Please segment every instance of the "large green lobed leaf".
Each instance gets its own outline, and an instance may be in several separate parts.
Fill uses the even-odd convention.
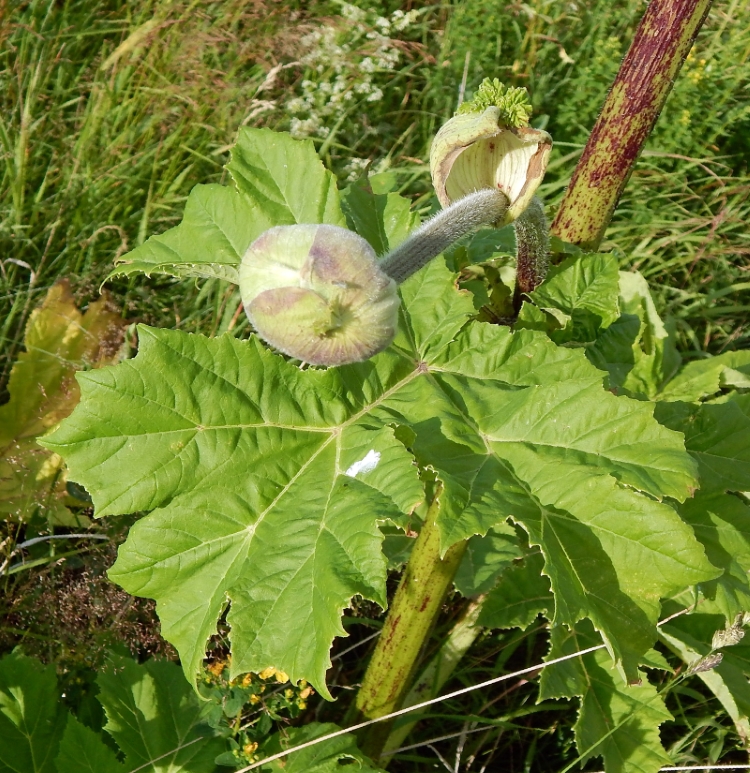
[[[335,369],[303,371],[255,340],[216,339],[139,327],[139,355],[121,366],[80,375],[82,404],[46,444],[66,458],[73,477],[91,492],[98,516],[150,510],[131,530],[110,576],[131,593],[156,598],[164,636],[178,648],[187,677],[194,680],[219,617],[226,612],[232,644],[232,675],[276,666],[295,680],[306,678],[324,695],[331,639],[344,634],[340,615],[356,594],[385,605],[386,561],[381,548],[383,522],[400,523],[424,498],[417,468],[432,468],[444,484],[439,525],[443,549],[514,519],[540,548],[555,599],[553,621],[571,626],[587,616],[601,632],[629,680],[636,679],[639,660],[655,640],[660,599],[718,575],[691,530],[662,498],[684,501],[696,487],[696,464],[685,452],[681,435],[656,423],[650,404],[612,395],[582,351],[558,346],[543,333],[468,322],[476,314],[470,294],[456,289],[454,277],[438,259],[402,284],[401,328],[391,348],[366,362]],[[335,194],[316,159],[299,159],[295,178],[288,173],[296,150],[291,140],[257,132],[237,148],[230,167],[240,193],[272,219],[314,218],[334,223],[342,218]],[[409,222],[403,202],[354,188],[346,196],[347,220],[381,249],[402,240]],[[295,179],[311,186],[310,201],[292,187]]]
[[[377,522],[404,516],[423,498],[414,459],[437,470],[447,490],[440,522],[444,548],[513,517],[542,548],[556,600],[554,620],[570,623],[589,615],[630,674],[654,638],[659,598],[716,575],[690,530],[670,507],[653,499],[664,492],[683,500],[695,484],[693,463],[683,450],[681,436],[655,423],[649,405],[611,395],[580,352],[558,348],[542,334],[477,324],[462,329],[472,304],[452,288],[451,275],[436,262],[404,286],[404,326],[393,348],[366,363],[325,371],[301,371],[254,340],[214,339],[141,327],[139,356],[117,367],[80,375],[83,400],[75,414],[47,443],[67,458],[73,478],[88,487],[99,515],[154,510],[134,526],[110,575],[130,592],[156,598],[165,637],[177,646],[190,679],[197,673],[206,643],[228,601],[235,674],[276,665],[295,679],[309,679],[322,693],[332,637],[344,634],[339,615],[356,593],[385,605],[385,564]],[[409,451],[395,438],[393,424],[411,427],[415,439]]]

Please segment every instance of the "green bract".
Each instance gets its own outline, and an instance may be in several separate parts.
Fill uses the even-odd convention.
[[[490,107],[497,107],[500,111],[500,121],[505,126],[515,128],[528,126],[529,119],[532,113],[532,108],[527,90],[523,88],[505,86],[498,78],[485,78],[479,86],[471,100],[462,103],[457,111],[458,115],[483,112]]]
[[[340,365],[367,359],[391,344],[396,332],[399,302],[395,283],[379,267],[374,250],[363,238],[351,231],[333,225],[295,225],[272,227],[252,243],[243,257],[239,271],[240,290],[247,314],[259,335],[276,348],[288,355],[315,365]]]

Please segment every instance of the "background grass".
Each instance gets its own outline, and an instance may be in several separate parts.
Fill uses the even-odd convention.
[[[562,3],[549,0],[503,4],[480,0],[409,2],[359,0],[355,5],[368,10],[364,25],[347,20],[335,0],[228,0],[207,3],[154,0],[145,3],[33,0],[3,10],[0,26],[0,144],[3,159],[0,192],[0,391],[5,383],[30,310],[57,277],[70,277],[82,303],[91,299],[117,256],[178,222],[187,193],[196,182],[221,181],[228,150],[240,125],[290,126],[289,103],[303,92],[303,82],[330,83],[336,74],[304,64],[331,56],[324,43],[309,43],[311,31],[331,28],[343,81],[352,88],[361,81],[362,62],[376,44],[361,31],[378,30],[377,19],[399,10],[414,10],[417,18],[404,29],[387,33],[400,57],[395,69],[375,71],[368,80],[384,94],[375,102],[363,94],[320,118],[321,132],[312,135],[329,165],[344,177],[352,154],[376,168],[397,170],[401,189],[425,209],[433,203],[426,160],[434,131],[485,76],[491,75],[530,89],[536,112],[534,123],[550,131],[557,142],[543,193],[551,214],[559,202],[577,157],[645,4],[610,0]],[[715,5],[621,202],[603,245],[618,252],[624,267],[637,266],[652,282],[661,310],[678,318],[681,346],[690,357],[748,344],[748,184],[745,176],[750,149],[750,1],[720,0]],[[232,289],[219,282],[196,283],[141,279],[111,285],[129,316],[154,323],[213,333],[229,326],[237,306]]]
[[[313,119],[311,133],[325,162],[344,180],[367,168],[395,173],[401,190],[426,212],[434,205],[426,162],[433,132],[487,75],[529,88],[535,108],[534,125],[548,129],[557,142],[542,193],[552,215],[646,3],[621,0],[498,2],[494,0],[357,0],[365,21],[355,22],[335,0],[225,0],[210,2],[47,0],[0,2],[0,400],[30,312],[57,278],[68,277],[82,306],[94,299],[115,258],[179,221],[186,196],[195,183],[225,180],[223,164],[240,125],[293,128],[295,118]],[[687,358],[750,344],[750,205],[747,166],[750,155],[750,0],[717,0],[607,232],[604,248],[617,251],[623,268],[636,267],[650,280],[660,311],[676,319],[680,345]],[[474,716],[494,719],[499,727],[409,750],[391,765],[394,771],[453,769],[460,748],[461,770],[559,770],[576,760],[569,704],[535,705],[536,687],[522,679],[491,694],[476,694],[447,704],[417,731],[415,742],[474,728]],[[225,283],[138,278],[109,285],[128,319],[211,334],[244,330],[235,289]],[[668,703],[677,719],[663,731],[677,763],[725,758],[738,741],[730,723],[706,696],[691,685],[671,692]],[[547,637],[534,626],[526,632],[496,632],[481,639],[454,678],[456,687],[541,661]],[[34,606],[70,582],[55,574],[53,554],[36,586],[26,578],[7,589],[19,620],[32,627],[46,658],[86,666],[87,646],[66,641],[56,649],[55,619],[34,613]],[[290,111],[291,102],[338,82],[353,96],[335,103],[321,98],[304,113]],[[337,678],[342,696],[360,676],[365,646],[342,659]],[[363,60],[377,58],[378,45],[399,55],[396,64],[367,71]],[[116,632],[117,603],[107,601],[96,625]],[[403,30],[381,24],[397,11],[416,13]],[[320,703],[309,710],[320,719],[334,718],[339,708]],[[152,641],[148,610],[139,608],[134,619]],[[341,651],[371,632],[356,624],[353,637],[336,645]],[[80,563],[98,578],[106,556]],[[19,640],[6,630],[5,648]],[[449,604],[445,625],[459,608]]]

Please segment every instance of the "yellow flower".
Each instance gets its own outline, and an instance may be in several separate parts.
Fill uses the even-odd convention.
[[[219,678],[227,665],[226,661],[217,660],[210,664],[207,669],[214,677]]]

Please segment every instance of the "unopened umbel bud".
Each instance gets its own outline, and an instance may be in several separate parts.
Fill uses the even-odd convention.
[[[498,82],[487,79],[481,86],[474,101],[462,107],[458,114],[441,127],[433,142],[430,155],[430,162],[433,185],[443,208],[472,192],[488,188],[500,191],[508,197],[509,205],[504,221],[497,225],[505,225],[516,219],[528,206],[544,176],[553,140],[548,133],[525,125],[530,109],[526,110],[515,104],[522,89],[506,89]]]
[[[365,360],[384,349],[392,342],[397,330],[399,301],[395,282],[380,269],[374,250],[366,241],[351,231],[331,225],[302,224],[272,227],[251,243],[241,262],[239,273],[240,292],[247,315],[259,336],[284,353],[310,364],[332,366]]]

